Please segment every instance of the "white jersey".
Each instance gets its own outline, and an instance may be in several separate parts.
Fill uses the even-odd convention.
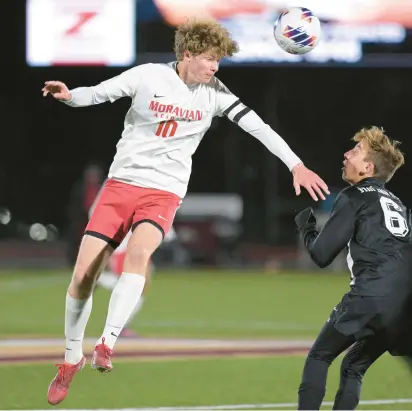
[[[192,157],[204,135],[209,128],[214,116],[226,116],[245,130],[260,140],[291,169],[301,161],[293,152],[282,138],[277,134],[251,110],[243,104],[214,76],[208,84],[186,85],[176,71],[176,61],[168,64],[146,64],[135,67],[94,87],[82,87],[71,90],[72,100],[64,102],[72,107],[79,107],[102,103],[108,101],[113,102],[122,97],[129,96],[132,100],[131,106],[125,118],[123,134],[117,145],[117,151],[109,171],[109,177],[129,184],[172,192],[181,198],[185,196],[191,172]]]

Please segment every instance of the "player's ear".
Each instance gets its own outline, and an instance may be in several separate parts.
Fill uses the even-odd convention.
[[[184,53],[184,57],[190,61],[192,57],[191,53],[189,51],[185,50]]]
[[[367,162],[365,167],[366,173],[364,174],[369,174],[373,176],[375,173],[375,167],[373,163],[371,162]]]

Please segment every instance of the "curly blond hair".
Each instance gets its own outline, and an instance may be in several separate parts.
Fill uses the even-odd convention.
[[[374,126],[362,129],[352,138],[356,142],[366,143],[368,150],[368,155],[366,159],[374,164],[374,176],[388,182],[393,176],[397,169],[403,165],[405,161],[403,153],[399,150],[398,146],[400,142],[395,140],[391,140],[385,133],[384,129]]]
[[[174,49],[178,61],[183,60],[184,52],[187,51],[196,56],[206,52],[210,53],[214,57],[218,60],[227,56],[231,56],[239,51],[238,43],[232,39],[227,29],[215,21],[209,20],[190,19],[178,26],[175,35]]]

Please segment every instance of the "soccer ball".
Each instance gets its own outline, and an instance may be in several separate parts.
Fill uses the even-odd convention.
[[[315,48],[320,39],[321,31],[321,27],[319,19],[309,9],[302,7],[293,7],[284,11],[278,18],[274,26],[274,36],[279,46],[285,51],[291,54],[306,54]]]

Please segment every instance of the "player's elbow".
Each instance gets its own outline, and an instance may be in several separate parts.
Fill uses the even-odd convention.
[[[310,255],[313,262],[320,268],[325,268],[331,264],[332,260],[329,256],[328,256],[321,253],[315,251],[317,250],[310,250]]]
[[[330,265],[330,262],[328,261],[322,261],[313,259],[313,260],[318,267],[321,268],[325,268]]]

